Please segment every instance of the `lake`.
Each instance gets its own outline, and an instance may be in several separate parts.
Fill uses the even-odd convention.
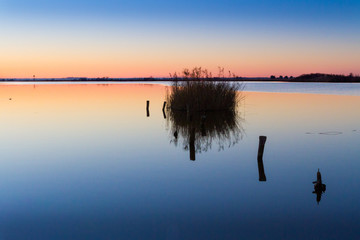
[[[0,84],[0,91],[0,160],[0,239],[292,239],[359,239],[360,233],[360,110],[360,84],[315,84],[310,89],[308,83],[247,83],[232,124],[225,123],[225,117],[208,117],[197,133],[173,121],[168,111],[161,111],[169,84],[110,84],[106,83],[88,84]],[[326,191],[313,191],[319,168]],[[262,158],[258,158],[259,136],[267,136]],[[149,99],[150,104],[148,114],[145,105]]]

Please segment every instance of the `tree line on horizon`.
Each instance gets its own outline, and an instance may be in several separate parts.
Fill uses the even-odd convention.
[[[349,75],[333,74],[316,73],[312,73],[310,74],[304,74],[294,78],[295,81],[300,82],[360,82],[360,77],[359,75],[355,75],[351,73]]]

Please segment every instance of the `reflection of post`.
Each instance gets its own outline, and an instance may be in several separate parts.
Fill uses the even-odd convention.
[[[147,102],[147,108],[146,106],[147,113],[147,117],[151,116],[150,115],[149,110],[149,99]]]
[[[164,119],[166,119],[165,106],[166,108],[166,102],[165,100],[163,106],[162,110]]]
[[[190,144],[189,144],[190,146],[190,160],[195,161],[195,128],[192,128],[190,134],[190,142],[189,140]]]
[[[265,144],[267,137],[265,136],[260,136],[259,139],[258,158],[257,156],[258,165],[259,177],[259,181],[266,181],[266,178],[264,170],[263,159],[263,153]]]
[[[164,110],[163,111],[163,116],[165,120],[166,118],[166,114]]]

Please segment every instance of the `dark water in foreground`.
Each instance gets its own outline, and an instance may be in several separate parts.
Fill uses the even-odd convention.
[[[360,96],[284,93],[244,92],[245,97],[238,109],[239,115],[235,126],[230,124],[212,131],[210,120],[194,134],[186,127],[174,126],[167,112],[164,120],[162,109],[166,87],[159,85],[123,84],[111,85],[0,85],[0,160],[0,239],[359,239],[360,233],[360,147]],[[318,203],[313,185],[319,167],[326,189]],[[262,162],[258,160],[259,139],[261,135],[267,136]],[[150,100],[150,117],[146,116],[146,100]],[[179,134],[175,139],[174,130]]]

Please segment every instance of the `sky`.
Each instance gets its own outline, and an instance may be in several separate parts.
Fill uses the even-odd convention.
[[[169,73],[180,72],[185,68],[202,67],[211,71],[216,75],[219,66],[239,76],[248,77],[267,77],[271,75],[296,76],[307,73],[360,74],[360,1],[356,0],[219,0],[82,0],[0,0],[0,78],[59,77],[168,77]]]

